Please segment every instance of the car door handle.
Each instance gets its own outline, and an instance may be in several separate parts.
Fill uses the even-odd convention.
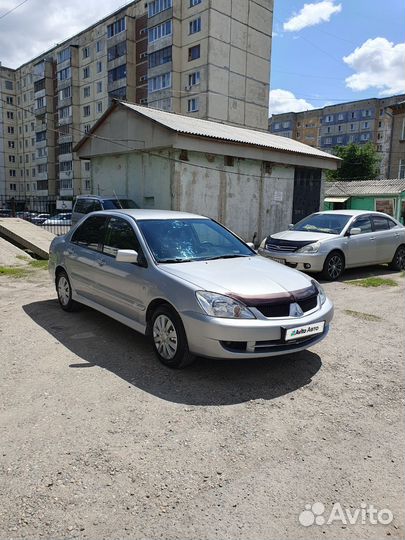
[[[371,237],[370,240],[372,241],[376,239],[376,237]]]

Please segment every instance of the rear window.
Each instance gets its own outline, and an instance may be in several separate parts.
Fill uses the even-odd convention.
[[[388,230],[390,227],[389,221],[392,221],[382,216],[373,216],[372,219],[373,219],[374,229],[375,231]]]
[[[78,199],[75,204],[74,208],[74,212],[75,212],[83,214],[87,214],[93,211],[94,205],[94,199]]]
[[[103,201],[103,205],[105,210],[120,209],[136,209],[140,207],[132,200],[128,199],[108,199],[110,200],[105,200]]]

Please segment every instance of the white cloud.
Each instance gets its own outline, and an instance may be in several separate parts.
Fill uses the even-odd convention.
[[[385,38],[379,37],[373,39],[369,39],[347,56],[343,58],[344,62],[353,69],[356,73],[346,78],[346,85],[354,91],[363,91],[369,88],[376,88],[380,90],[380,95],[399,94],[405,92],[405,43],[394,44]]]
[[[57,44],[72,36],[129,2],[113,0],[70,0],[66,3],[55,0],[30,0],[4,18],[0,20],[0,60],[5,66],[15,68]],[[0,0],[0,15],[16,6],[16,2],[9,0]]]
[[[270,115],[282,113],[287,112],[297,112],[309,110],[315,107],[304,99],[297,98],[291,91],[279,89],[275,89],[270,91],[269,106],[269,111]]]
[[[299,13],[295,14],[286,22],[282,25],[285,31],[298,31],[304,28],[316,25],[324,22],[328,22],[333,14],[341,12],[342,8],[341,4],[335,4],[333,0],[325,0],[315,3],[305,4]]]

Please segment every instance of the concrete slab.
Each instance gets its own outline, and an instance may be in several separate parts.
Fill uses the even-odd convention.
[[[0,237],[0,266],[22,266],[26,265],[28,261],[32,259],[27,253],[9,242],[3,238]]]
[[[55,236],[53,233],[45,230],[38,226],[19,218],[0,218],[0,236],[6,239],[10,239],[17,244],[31,251],[43,259],[49,259],[49,248],[51,242]]]

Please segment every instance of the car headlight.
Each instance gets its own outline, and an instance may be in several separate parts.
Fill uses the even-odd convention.
[[[316,242],[307,245],[297,250],[296,253],[314,253],[318,252],[321,246],[321,244],[320,242]]]
[[[196,291],[196,297],[201,308],[209,315],[215,317],[238,319],[255,319],[254,314],[242,303],[228,296],[206,291]]]
[[[326,294],[323,288],[317,281],[313,280],[313,283],[316,288],[317,288],[321,305],[323,305],[325,302],[327,298]]]

